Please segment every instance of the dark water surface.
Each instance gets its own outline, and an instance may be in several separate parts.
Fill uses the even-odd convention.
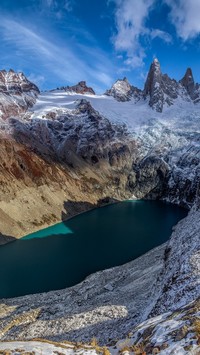
[[[22,295],[64,288],[76,284],[95,271],[122,264],[134,259],[155,247],[165,242],[170,237],[172,228],[179,220],[186,216],[187,211],[180,207],[156,201],[125,201],[120,203],[93,210],[82,214],[71,219],[27,236],[22,239],[0,247],[0,298],[14,297]]]

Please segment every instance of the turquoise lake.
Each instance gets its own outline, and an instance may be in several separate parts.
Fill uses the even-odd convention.
[[[187,215],[187,211],[177,206],[158,201],[125,201],[117,204],[107,206],[84,213],[63,222],[29,235],[19,240],[0,247],[0,298],[5,298],[65,288],[76,284],[93,272],[122,264],[137,258],[151,249],[167,241],[171,234],[173,226],[181,219]]]

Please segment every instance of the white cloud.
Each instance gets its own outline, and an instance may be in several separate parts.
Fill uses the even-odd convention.
[[[112,63],[100,49],[96,48],[91,48],[82,46],[82,57],[75,52],[73,48],[67,45],[67,38],[65,45],[58,45],[54,43],[46,37],[40,35],[31,29],[10,19],[0,17],[0,32],[2,40],[10,45],[16,46],[18,51],[24,55],[28,61],[30,56],[30,66],[33,59],[34,58],[38,60],[41,66],[41,72],[43,77],[43,71],[47,71],[53,73],[51,74],[62,80],[66,80],[66,82],[74,84],[78,81],[82,80],[93,81],[97,81],[100,88],[113,81],[113,79],[110,74],[113,69]],[[82,59],[86,56],[89,57],[92,64]]]
[[[150,34],[152,39],[156,38],[156,37],[161,39],[165,42],[168,43],[172,43],[173,41],[172,36],[168,33],[164,31],[158,29],[154,29],[150,32],[152,33]]]
[[[116,0],[117,10],[115,15],[116,17],[117,30],[118,32],[114,39],[115,48],[118,50],[129,50],[130,47],[137,47],[137,40],[140,35],[145,34],[146,30],[144,22],[148,15],[149,8],[154,4],[154,0]]]
[[[41,11],[47,13],[45,14],[50,14],[55,16],[55,17],[59,19],[63,17],[66,12],[71,12],[73,9],[74,4],[74,0],[40,0]]]
[[[64,8],[65,10],[70,12],[71,10],[72,12],[73,5],[73,1],[71,0],[65,0],[64,4]]]
[[[194,38],[198,35],[200,34],[200,1],[198,0],[163,0],[163,2],[167,4],[171,9],[170,16],[171,21],[175,27],[177,32],[177,35],[185,41]]]
[[[128,66],[134,67],[138,67],[143,65],[143,61],[145,57],[145,50],[141,44],[141,40],[145,39],[152,40],[155,38],[159,38],[168,43],[172,42],[171,36],[167,33],[158,29],[151,29],[147,27],[146,22],[152,9],[153,9],[156,3],[156,0],[114,0],[116,7],[115,18],[117,31],[116,35],[112,38],[116,51],[121,52],[126,52],[127,57],[124,63]]]

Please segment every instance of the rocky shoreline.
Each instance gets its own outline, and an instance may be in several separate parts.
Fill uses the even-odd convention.
[[[188,216],[178,223],[174,230],[169,242],[151,251],[130,263],[96,273],[88,277],[81,283],[68,289],[10,299],[3,299],[0,304],[1,318],[0,337],[1,341],[28,340],[35,338],[43,338],[61,342],[65,340],[79,342],[89,342],[93,337],[97,338],[100,345],[111,345],[114,340],[126,338],[129,333],[133,331],[138,324],[150,317],[162,315],[166,312],[172,312],[183,309],[186,305],[198,299],[200,292],[200,268],[199,247],[200,211],[194,210],[189,212]]]
[[[0,340],[16,340],[20,339],[45,338],[57,341],[61,341],[65,339],[72,341],[88,342],[95,336],[101,344],[106,344],[112,339],[117,339],[124,336],[132,330],[133,326],[141,321],[143,312],[147,305],[151,304],[152,285],[156,280],[162,269],[166,244],[154,249],[137,259],[124,265],[95,273],[88,277],[81,283],[72,287],[63,290],[53,291],[47,293],[31,295],[10,299],[3,299],[0,304],[1,312]],[[6,332],[8,325],[12,323],[14,319],[20,319],[21,315],[27,321],[14,327],[12,327]],[[11,308],[16,311],[10,313]]]

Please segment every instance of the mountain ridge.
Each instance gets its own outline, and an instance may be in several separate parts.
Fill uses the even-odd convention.
[[[144,86],[143,90],[137,88],[131,85],[126,78],[122,79],[118,79],[113,85],[110,90],[107,90],[105,94],[110,96],[111,95],[119,101],[128,101],[132,99],[136,102],[141,101],[147,101],[149,106],[153,109],[158,112],[162,112],[165,106],[170,106],[174,104],[179,97],[185,101],[192,100],[190,101],[194,103],[198,103],[200,99],[200,95],[199,84],[195,84],[191,68],[187,68],[186,72],[184,76],[181,80],[177,81],[175,79],[171,79],[167,74],[162,74],[160,64],[157,58],[155,58],[150,67]]]
[[[156,57],[150,66],[143,90],[138,88],[130,83],[126,77],[122,79],[117,79],[110,89],[107,89],[104,95],[111,96],[118,101],[123,102],[132,100],[136,104],[146,104],[154,110],[161,113],[168,107],[173,105],[179,100],[196,104],[200,102],[200,85],[194,81],[194,80],[191,68],[187,68],[184,76],[179,81],[172,79],[166,74],[162,74],[160,63]],[[23,73],[17,73],[11,69],[8,72],[4,70],[0,70],[0,117],[5,119],[12,115],[19,114],[26,111],[27,109],[35,104],[36,99],[40,92],[37,86],[28,80]],[[85,81],[80,81],[78,84],[70,86],[64,86],[49,91],[53,92],[59,90],[64,91],[70,94],[95,95],[95,91],[87,85]],[[11,98],[15,96],[15,101]]]

